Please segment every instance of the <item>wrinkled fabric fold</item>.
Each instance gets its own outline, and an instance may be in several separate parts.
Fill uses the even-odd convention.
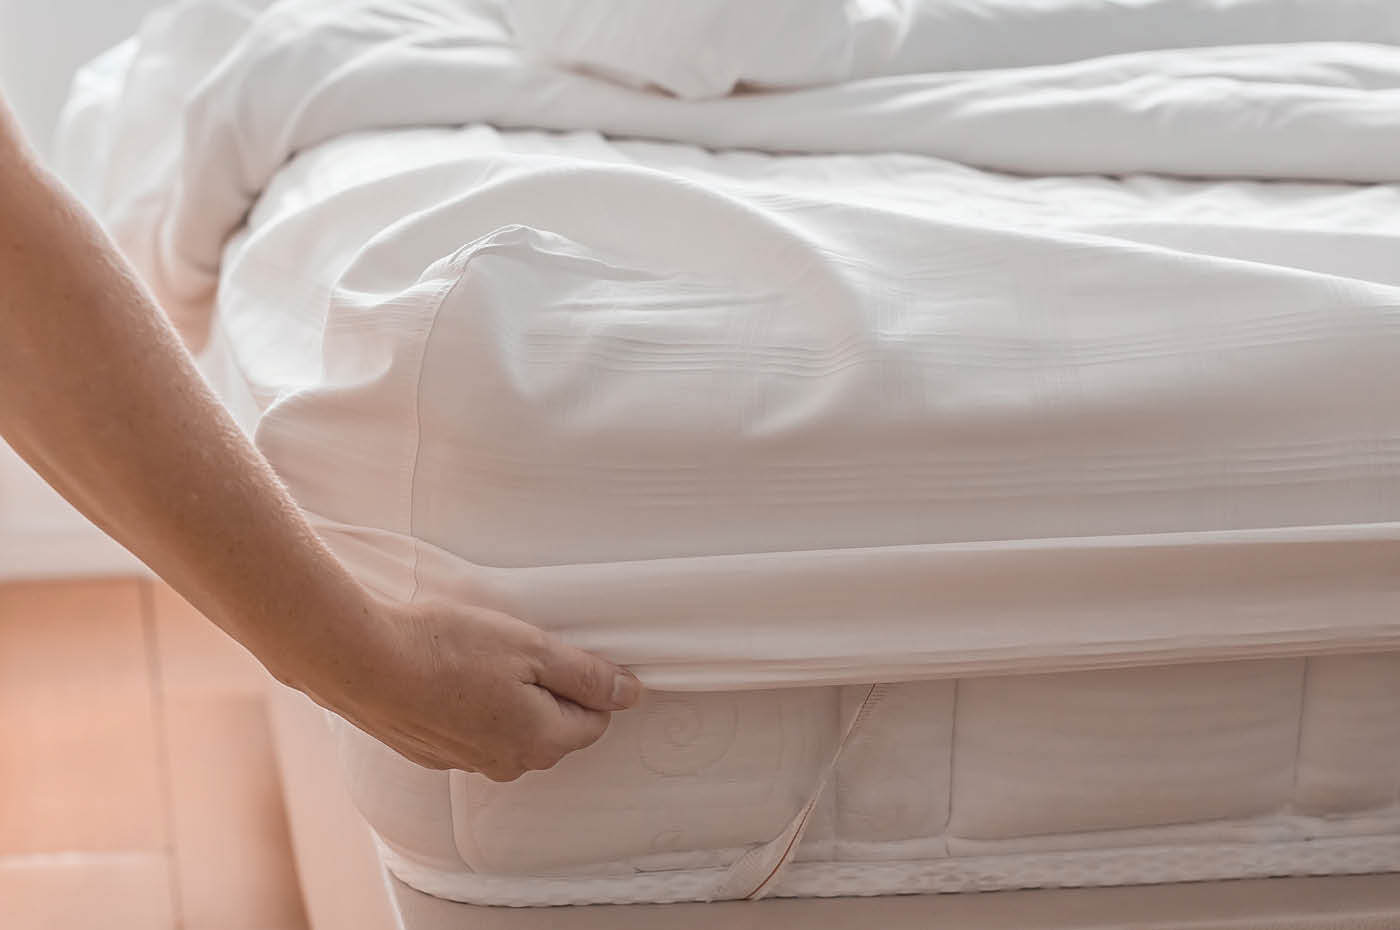
[[[864,683],[1400,650],[1400,623],[1393,618],[1400,594],[1400,524],[1098,538],[787,553],[508,569],[477,566],[418,540],[317,519],[318,530],[364,582],[391,597],[484,604],[517,614],[579,646],[624,662],[653,689],[708,691]]]
[[[1015,59],[989,57],[993,70],[906,73],[796,89],[688,102],[521,57],[500,4],[491,0],[283,0],[265,9],[210,0],[188,0],[152,20],[126,67],[125,80],[163,74],[161,83],[132,90],[108,120],[107,146],[145,153],[140,161],[115,160],[97,176],[88,174],[86,195],[96,203],[122,199],[106,215],[165,304],[197,319],[209,311],[223,246],[278,168],[293,154],[343,134],[373,129],[482,123],[511,129],[587,130],[713,147],[808,153],[902,151],[938,156],[985,168],[1029,174],[1162,174],[1378,182],[1400,181],[1394,152],[1400,149],[1400,51],[1391,42],[1386,0],[1352,2],[1345,17],[1320,17],[1313,4],[1245,2],[1231,7],[1232,37],[1262,44],[1143,51],[1138,31],[1108,24],[1080,50],[1092,57],[1024,67],[1005,67]],[[1095,35],[1095,16],[1065,35]],[[1175,20],[1190,23],[1198,12],[1186,4]]]

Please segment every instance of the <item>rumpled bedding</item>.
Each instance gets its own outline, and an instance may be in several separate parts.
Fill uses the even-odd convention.
[[[1059,64],[1124,53],[1239,45],[1334,41],[1396,43],[1400,33],[1393,11],[1369,0],[1319,0],[1282,4],[1272,0],[1179,0],[1115,3],[1098,0],[956,0],[952,2],[910,2],[906,0],[697,0],[681,3],[648,0],[509,0],[504,7],[515,44],[528,57],[594,72],[638,87],[651,87],[691,99],[723,97],[739,89],[793,89],[872,78]]]
[[[791,3],[610,4],[560,0],[296,0],[257,4],[192,0],[170,7],[81,78],[60,145],[63,169],[106,220],[173,317],[214,334],[259,444],[338,551],[366,582],[393,597],[470,599],[506,609],[635,668],[653,688],[731,689],[1400,648],[1400,262],[1400,11],[1386,0],[814,3],[807,18]]]
[[[539,61],[520,52],[508,22],[509,0],[184,0],[155,20],[101,140],[75,140],[66,148],[91,163],[83,142],[112,150],[93,192],[168,302],[208,303],[216,281],[220,250],[272,176],[291,154],[350,132],[399,127],[485,123],[501,128],[596,131],[611,136],[661,139],[705,147],[783,152],[917,152],[993,170],[1039,175],[1159,173],[1190,176],[1400,182],[1400,66],[1396,12],[1385,0],[1165,0],[1127,4],[1101,0],[888,3],[903,42],[869,79],[802,87],[789,93],[732,95],[693,102],[651,93]],[[684,58],[706,48],[685,30],[672,29],[656,47]],[[562,2],[556,7],[607,22],[598,3]],[[764,49],[778,59],[803,54],[803,41]],[[1151,50],[1165,40],[1193,47]]]

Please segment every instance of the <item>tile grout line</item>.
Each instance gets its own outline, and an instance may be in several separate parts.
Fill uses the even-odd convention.
[[[163,851],[139,849],[115,849],[111,850],[89,850],[54,853],[7,853],[0,857],[0,873],[11,873],[38,868],[65,868],[73,866],[118,866],[168,858]]]
[[[102,866],[116,864],[145,862],[150,860],[168,858],[165,852],[139,849],[126,850],[113,850],[44,852],[0,854],[0,872],[75,866]]]
[[[160,655],[153,582],[148,579],[140,579],[138,584],[143,636],[145,646],[151,709],[158,753],[157,766],[159,774],[162,811],[165,823],[165,854],[174,930],[182,930],[185,922],[177,861],[169,731],[165,713],[165,691],[162,665]]]

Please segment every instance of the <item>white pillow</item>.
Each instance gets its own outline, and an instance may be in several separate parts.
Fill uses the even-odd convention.
[[[707,0],[506,0],[507,14],[519,47],[529,56],[613,79],[630,85],[657,88],[683,98],[697,99],[727,96],[741,85],[763,88],[789,88],[838,82],[850,78],[855,57],[857,24],[870,21],[887,0]]]

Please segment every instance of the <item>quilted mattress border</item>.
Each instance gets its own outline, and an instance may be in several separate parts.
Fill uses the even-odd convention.
[[[957,893],[1045,888],[1107,887],[1240,879],[1354,875],[1400,872],[1400,834],[1255,843],[1182,845],[873,862],[793,862],[787,867],[773,892],[773,897],[861,897],[900,894]],[[379,841],[380,856],[391,873],[410,887],[438,898],[484,906],[526,907],[645,903],[660,904],[704,901],[724,869],[706,868],[639,873],[622,877],[509,877],[445,871],[413,860]]]

